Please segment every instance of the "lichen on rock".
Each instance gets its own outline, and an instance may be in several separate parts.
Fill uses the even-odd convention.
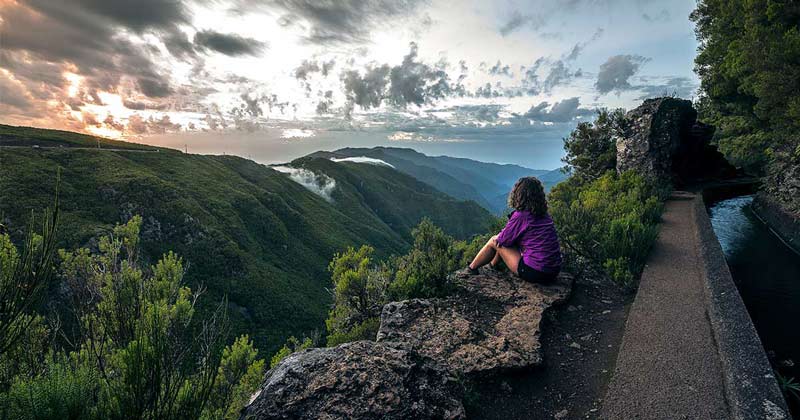
[[[455,378],[441,366],[394,343],[379,343],[368,341],[359,341],[328,348],[309,349],[292,354],[267,373],[260,389],[242,413],[241,419],[463,419],[465,415],[461,399],[462,388]]]
[[[507,273],[485,269],[472,276],[452,275],[449,280],[453,282],[455,291],[450,297],[438,299],[416,299],[389,303],[383,309],[377,342],[359,341],[328,348],[309,349],[292,354],[267,373],[260,389],[242,413],[241,419],[462,419],[465,415],[462,399],[463,388],[458,379],[466,375],[495,373],[506,370],[532,367],[541,363],[540,324],[544,311],[550,306],[567,298],[572,284],[572,275],[562,274],[550,285],[531,284]]]
[[[383,309],[378,337],[378,342],[401,342],[410,346],[413,350],[446,366],[451,371],[460,374],[489,374],[512,369],[530,368],[541,363],[540,325],[544,311],[553,304],[564,300],[568,296],[573,278],[567,274],[560,275],[556,281],[549,285],[542,285],[525,282],[514,276],[484,268],[479,275],[467,276],[454,276],[455,292],[451,297],[440,299],[417,299],[388,303]]]

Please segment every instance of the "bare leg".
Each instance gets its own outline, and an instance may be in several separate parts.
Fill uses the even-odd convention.
[[[497,236],[493,236],[483,247],[478,253],[469,266],[469,268],[473,269],[477,269],[486,264],[492,261],[495,257],[497,253],[494,244]]]
[[[497,244],[496,240],[496,236],[493,236],[484,246],[474,259],[469,267],[472,269],[476,269],[490,262],[493,264],[499,263],[498,257],[503,260],[503,261],[510,270],[516,274],[518,273],[518,267],[521,255],[518,249],[511,247],[502,247]]]
[[[493,268],[498,266],[497,265],[502,261],[500,254],[499,253],[495,253],[495,255],[490,264]]]

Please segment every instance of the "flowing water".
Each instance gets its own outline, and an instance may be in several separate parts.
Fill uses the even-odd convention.
[[[711,223],[721,245],[733,278],[773,365],[784,376],[800,381],[800,301],[800,256],[783,243],[754,213],[751,206],[754,196],[748,195],[718,201],[709,207]],[[791,405],[795,406],[798,401],[793,401]]]

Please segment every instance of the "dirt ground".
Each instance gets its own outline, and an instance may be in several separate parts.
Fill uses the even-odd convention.
[[[585,274],[578,276],[569,300],[547,312],[543,321],[542,341],[544,363],[534,370],[506,374],[487,379],[475,380],[467,399],[467,413],[469,419],[592,419],[597,418],[604,394],[614,368],[618,349],[621,343],[627,314],[634,297],[633,293],[625,293],[608,280],[596,275]]]

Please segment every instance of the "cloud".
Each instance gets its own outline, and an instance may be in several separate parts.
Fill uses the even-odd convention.
[[[569,122],[577,118],[591,115],[595,112],[586,108],[580,108],[580,101],[578,97],[573,97],[554,103],[551,107],[548,102],[542,102],[537,105],[532,106],[526,113],[520,115],[520,117],[536,121],[547,122],[562,123]]]
[[[409,104],[413,104],[419,106],[437,99],[444,98],[450,91],[448,75],[442,68],[434,68],[417,60],[418,44],[411,42],[410,51],[404,58],[401,64],[392,68],[389,76],[390,78],[389,99],[393,104],[404,107]]]
[[[543,23],[541,18],[530,15],[524,15],[518,10],[514,10],[508,19],[499,29],[500,34],[505,37],[518,30],[524,26],[529,24],[536,28],[540,27]]]
[[[637,55],[617,55],[608,58],[606,62],[601,65],[595,85],[596,90],[601,94],[606,94],[613,91],[619,92],[635,88],[629,83],[629,79],[639,71],[642,66],[651,59]]]
[[[575,61],[578,57],[589,44],[597,40],[602,36],[604,32],[604,28],[598,28],[593,35],[588,41],[576,43],[570,51],[570,53],[563,58],[567,61]]]
[[[558,60],[552,65],[548,74],[542,85],[545,92],[550,92],[557,86],[569,84],[573,79],[582,75],[581,70],[572,71],[562,60]]]
[[[123,99],[123,106],[129,109],[134,110],[165,110],[170,106],[167,104],[150,102],[146,101],[142,101],[131,99]]]
[[[673,96],[686,99],[693,97],[696,93],[698,86],[693,80],[688,77],[678,76],[673,76],[665,78],[645,77],[640,78],[641,82],[651,84],[646,84],[634,87],[643,93],[637,100],[642,100],[655,97],[669,96]],[[657,83],[651,83],[658,79],[662,80]]]
[[[394,166],[384,161],[379,159],[362,156],[356,157],[334,158],[330,159],[335,162],[349,162],[370,164],[382,166],[386,166],[394,168]]]
[[[445,97],[451,93],[449,78],[445,70],[417,61],[418,46],[413,41],[410,45],[410,51],[404,58],[401,64],[392,67],[387,64],[368,67],[363,75],[356,70],[347,70],[342,75],[345,95],[348,99],[349,106],[345,110],[346,117],[352,110],[352,106],[357,105],[364,109],[379,107],[385,100],[391,104],[400,107],[411,105],[419,106]]]
[[[194,43],[202,49],[212,50],[230,56],[257,55],[267,46],[263,42],[250,38],[243,37],[236,34],[225,34],[210,30],[204,30],[196,33],[194,39]]]
[[[181,130],[181,125],[177,123],[173,123],[169,115],[164,115],[159,118],[152,116],[145,118],[138,114],[134,114],[128,118],[127,131],[137,135],[152,134],[162,134],[170,132],[175,132]]]
[[[329,1],[307,0],[276,0],[268,3],[261,0],[239,0],[239,8],[247,8],[254,5],[267,5],[272,9],[276,8],[284,13],[283,18],[288,25],[301,18],[310,24],[309,32],[305,37],[308,42],[319,44],[344,43],[356,43],[369,41],[369,34],[375,27],[392,23],[396,20],[414,13],[418,6],[425,0],[349,0]]]
[[[663,9],[657,13],[652,15],[647,13],[643,13],[642,16],[643,19],[648,22],[667,22],[672,18],[668,9]]]
[[[336,186],[336,181],[332,178],[323,173],[319,174],[304,168],[296,168],[288,166],[272,166],[272,169],[287,174],[291,180],[298,183],[313,193],[318,195],[327,201],[332,202],[332,193]]]
[[[496,64],[489,69],[489,74],[494,75],[504,75],[508,77],[513,77],[513,74],[510,69],[510,65],[503,65],[499,59]]]

